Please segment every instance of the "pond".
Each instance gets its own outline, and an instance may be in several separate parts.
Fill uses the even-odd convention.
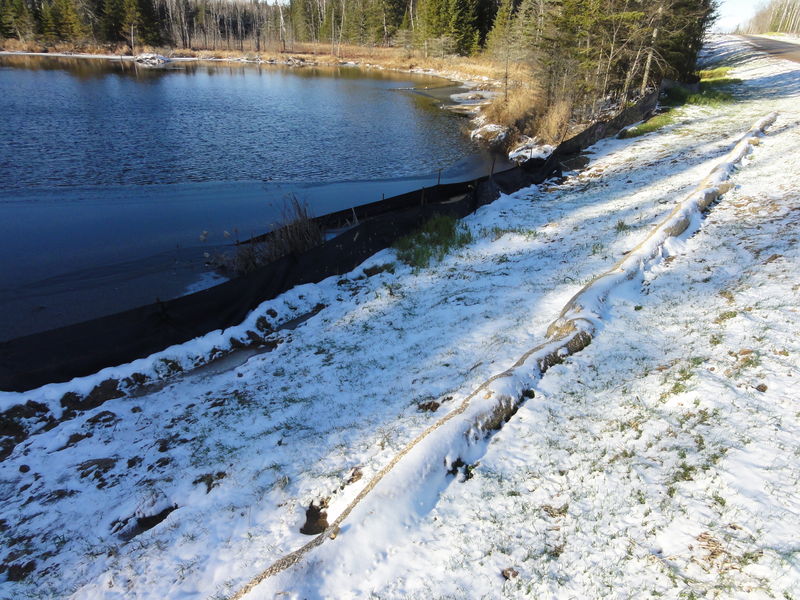
[[[472,145],[464,133],[466,120],[440,108],[443,99],[463,88],[439,78],[356,68],[291,68],[232,63],[175,62],[163,69],[140,68],[129,62],[94,59],[2,55],[0,59],[0,247],[0,316],[0,335],[1,340],[176,296],[214,280],[204,266],[205,257],[233,239],[259,234],[279,219],[287,194],[295,194],[319,215],[435,183],[465,179],[485,174],[492,158]]]

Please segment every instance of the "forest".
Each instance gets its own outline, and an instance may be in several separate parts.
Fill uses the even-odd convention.
[[[800,33],[800,0],[771,0],[761,8],[742,30],[748,33],[767,33],[771,32],[794,33]]]
[[[0,0],[0,37],[48,46],[69,43],[79,50],[81,44],[125,45],[132,52],[142,47],[250,52],[295,52],[297,45],[313,43],[315,50],[340,55],[342,45],[390,47],[410,60],[418,61],[433,57],[470,56],[493,62],[505,76],[503,100],[492,107],[494,119],[522,131],[542,132],[544,138],[556,138],[566,119],[587,120],[609,108],[625,104],[665,77],[690,80],[703,37],[715,17],[716,0],[290,0],[286,3],[249,0]]]

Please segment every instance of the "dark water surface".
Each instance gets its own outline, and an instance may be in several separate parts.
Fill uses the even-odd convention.
[[[171,69],[138,69],[128,62],[79,59],[0,56],[0,113],[0,187],[3,191],[46,187],[236,181],[325,182],[407,176],[433,172],[462,158],[469,149],[453,117],[445,114],[424,97],[395,90],[408,87],[443,86],[444,80],[377,71],[367,72],[354,68],[287,68],[239,64],[178,63]]]
[[[462,131],[466,121],[443,110],[423,90],[449,86],[444,79],[351,68],[289,68],[223,63],[174,63],[167,69],[141,69],[123,61],[0,55],[0,340],[178,295],[203,275],[204,253],[217,251],[233,237],[245,238],[263,231],[279,219],[286,194],[295,193],[318,215],[434,183],[441,168],[443,182],[484,175],[491,159],[471,145]]]

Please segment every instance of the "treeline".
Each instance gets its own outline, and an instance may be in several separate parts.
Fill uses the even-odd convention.
[[[598,53],[615,62],[617,55],[644,45],[640,41],[658,27],[663,41],[655,40],[663,63],[670,63],[670,53],[690,56],[707,24],[713,0],[294,0],[270,3],[253,0],[0,0],[0,37],[24,40],[134,44],[199,49],[258,49],[302,42],[332,43],[334,49],[342,44],[397,46],[420,49],[430,55],[471,55],[490,47],[495,53],[500,46],[516,45],[523,55],[547,45],[569,50],[579,62],[591,61]],[[775,0],[774,5],[792,5],[796,8],[797,2]]]
[[[0,0],[0,37],[45,43],[65,42],[75,44],[91,43],[96,44],[127,44],[132,51],[135,46],[168,46],[178,48],[261,50],[273,41],[286,39],[288,6],[240,0]]]
[[[487,53],[507,62],[530,64],[544,105],[552,107],[559,103],[569,102],[569,113],[583,113],[588,117],[609,104],[618,105],[645,91],[650,83],[664,76],[685,80],[691,77],[704,34],[715,16],[716,0],[561,0],[557,2],[541,0],[501,0],[493,26],[487,37]]]
[[[757,11],[754,17],[744,26],[740,28],[740,32],[751,33],[781,32],[788,33],[800,33],[800,0],[773,0]]]

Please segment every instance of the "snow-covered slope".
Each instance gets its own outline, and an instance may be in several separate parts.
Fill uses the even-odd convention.
[[[112,401],[22,443],[0,466],[2,598],[229,598],[280,558],[313,539],[300,533],[309,503],[325,501],[330,523],[387,465],[393,468],[320,545],[249,590],[248,598],[394,598],[796,597],[800,597],[800,403],[799,268],[800,66],[756,56],[731,38],[712,42],[709,53],[737,64],[739,103],[715,108],[685,108],[670,129],[634,140],[598,143],[589,169],[566,180],[504,197],[465,220],[475,239],[471,244],[428,269],[412,271],[386,250],[363,265],[393,267],[367,277],[361,268],[346,277],[296,289],[262,307],[250,319],[288,317],[326,306],[295,329],[277,332],[275,350],[181,377],[158,391]],[[696,227],[696,235],[668,243],[662,259],[644,264],[644,276],[614,290],[604,305],[601,328],[590,346],[538,379],[536,367],[495,382],[474,398],[474,403],[397,460],[398,453],[493,376],[511,367],[523,353],[544,341],[548,327],[575,293],[630,252],[703,180],[753,124],[776,110],[778,119],[730,181],[735,185]],[[535,393],[494,436],[463,435],[464,430],[503,393],[517,396],[531,386]],[[67,387],[3,397],[4,405],[30,399],[53,405]],[[175,348],[159,358],[180,360],[190,350]],[[71,384],[88,390],[106,375]]]

